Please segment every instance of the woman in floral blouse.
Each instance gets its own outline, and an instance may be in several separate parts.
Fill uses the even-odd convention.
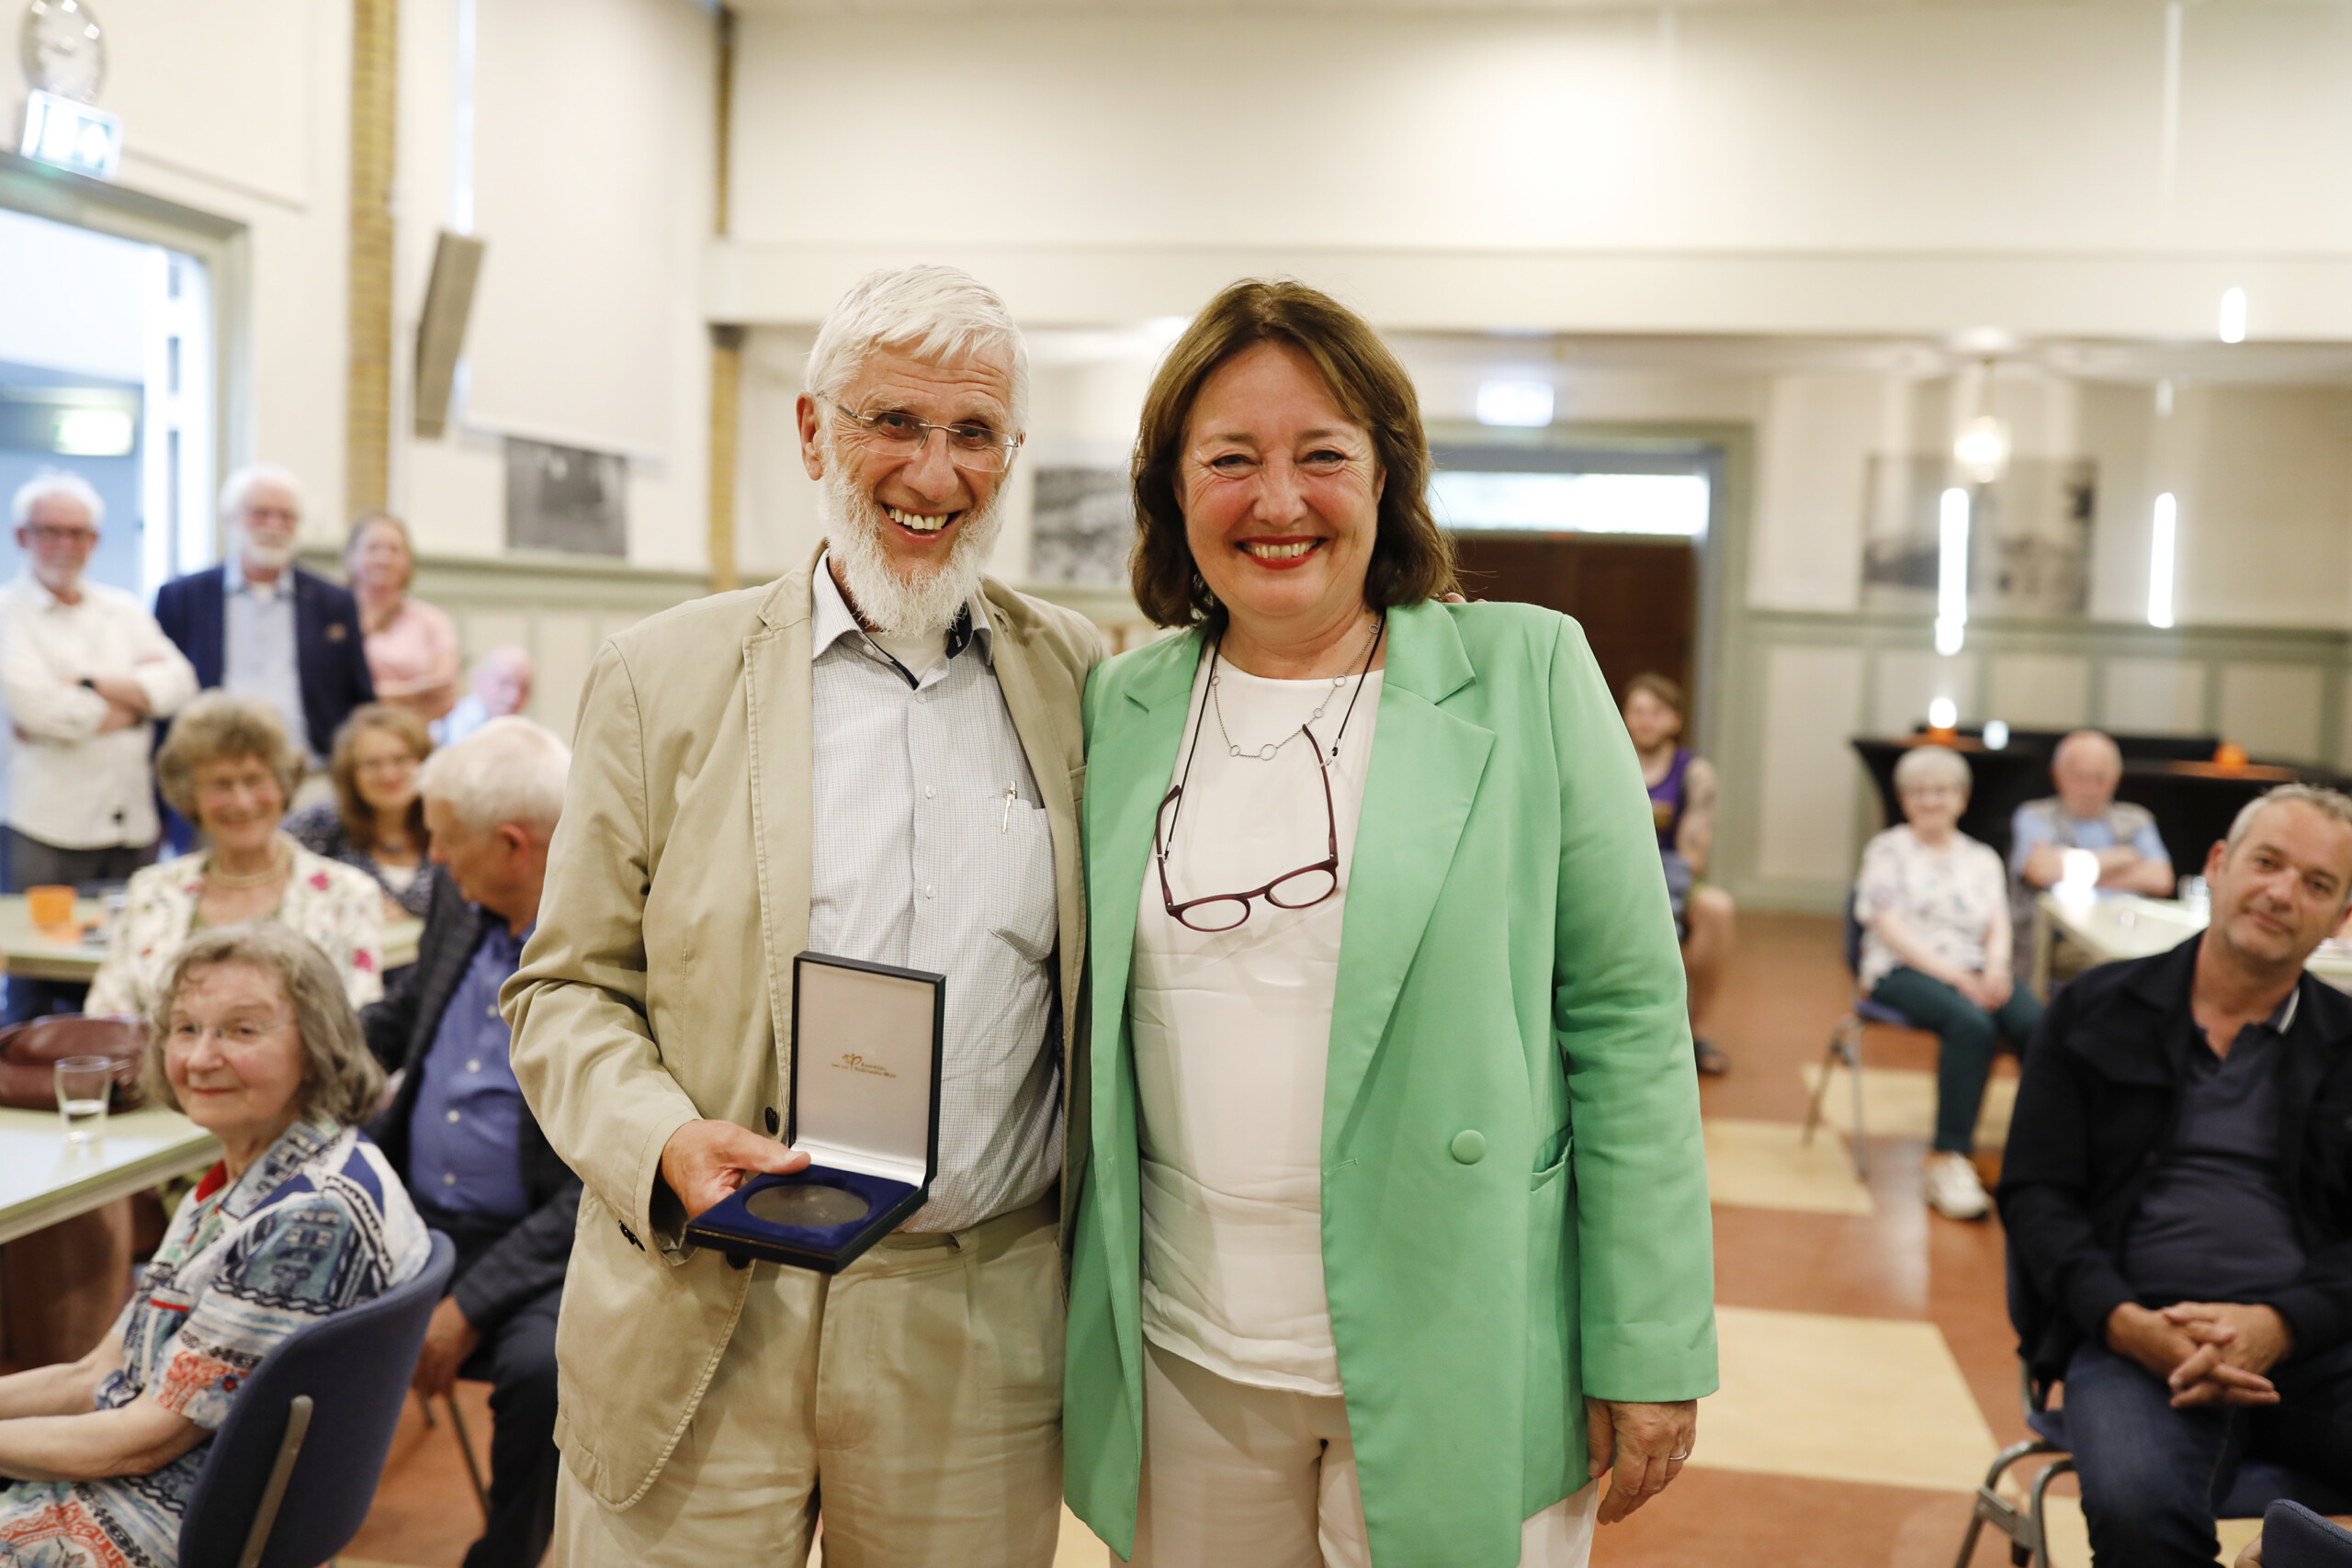
[[[334,963],[353,1008],[380,998],[383,899],[368,874],[303,850],[280,827],[304,764],[274,710],[263,702],[218,691],[202,694],[180,712],[156,761],[157,783],[167,803],[198,825],[209,846],[136,873],[84,1006],[88,1014],[150,1016],[161,997],[161,982],[191,932],[251,920],[274,920],[309,938]]]
[[[1970,1159],[1976,1121],[1999,1037],[2021,1053],[2041,1018],[2041,1005],[2011,979],[2012,938],[2005,867],[1996,851],[1957,831],[1970,794],[1971,775],[1965,761],[1949,749],[1925,745],[1906,752],[1894,770],[1894,784],[1906,822],[1876,835],[1865,849],[1854,908],[1865,931],[1859,980],[1866,995],[1940,1035],[1936,1132],[1923,1178],[1927,1200],[1938,1212],[1954,1219],[1980,1219],[1990,1204]]]
[[[79,1568],[175,1562],[181,1521],[206,1457],[205,1444],[227,1417],[247,1376],[277,1345],[310,1322],[368,1301],[416,1274],[430,1256],[430,1236],[382,1154],[357,1129],[380,1097],[382,1072],[366,1048],[336,969],[316,947],[285,927],[259,922],[197,934],[163,976],[143,1072],[146,1091],[220,1137],[225,1156],[182,1206],[131,1300],[100,1347],[81,1359],[0,1378],[0,1563]]]

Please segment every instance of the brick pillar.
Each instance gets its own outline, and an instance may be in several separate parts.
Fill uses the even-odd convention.
[[[739,587],[735,533],[741,356],[746,329],[738,325],[714,324],[711,328],[711,376],[709,423],[708,554],[712,592],[725,592]]]
[[[393,220],[391,208],[396,164],[399,0],[353,0],[345,464],[345,519],[385,505],[388,498],[391,405]]]

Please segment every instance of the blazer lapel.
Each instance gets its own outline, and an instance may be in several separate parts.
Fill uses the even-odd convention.
[[[816,555],[807,564],[777,580],[760,609],[763,628],[742,643],[750,794],[760,916],[780,1081],[790,1082],[790,978],[792,959],[808,945],[813,829],[811,818],[813,735],[811,669],[811,584]]]
[[[1049,705],[1039,687],[1029,643],[1007,630],[1011,615],[992,613],[992,669],[1046,812],[1054,856],[1057,907],[1065,1095],[1069,1092],[1069,1047],[1076,1032],[1076,1005],[1085,951],[1085,910],[1083,864],[1068,757],[1083,754],[1071,731],[1078,716]],[[991,580],[983,583],[982,599],[989,602],[1008,592]]]
[[[1445,710],[1445,701],[1476,679],[1450,613],[1431,604],[1391,611],[1384,690],[1351,868],[1328,1056],[1322,1144],[1326,1166],[1337,1158],[1350,1117],[1444,882],[1495,739],[1493,732]]]

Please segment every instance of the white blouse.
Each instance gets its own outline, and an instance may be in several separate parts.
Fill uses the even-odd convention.
[[[1958,832],[1939,851],[1921,842],[1907,824],[1900,824],[1873,837],[1866,846],[1856,887],[1856,913],[1866,928],[1859,979],[1866,994],[1904,961],[1869,927],[1879,916],[1892,911],[1937,956],[1970,973],[1984,970],[1996,921],[2007,922],[2007,872],[1996,851]]]
[[[1320,1220],[1320,1150],[1329,1037],[1341,941],[1345,892],[1382,689],[1382,674],[1311,682],[1261,679],[1217,662],[1218,705],[1203,713],[1207,660],[1194,682],[1192,719],[1202,724],[1166,869],[1175,902],[1250,888],[1327,858],[1335,820],[1340,865],[1336,893],[1310,908],[1283,910],[1256,898],[1238,929],[1204,935],[1169,918],[1157,869],[1146,867],[1128,996],[1141,1120],[1142,1329],[1153,1343],[1232,1381],[1329,1397],[1341,1393],[1324,1286]],[[1337,743],[1329,811],[1310,741],[1297,737],[1265,761],[1258,750],[1297,732],[1319,705],[1326,708],[1311,732],[1327,755]]]

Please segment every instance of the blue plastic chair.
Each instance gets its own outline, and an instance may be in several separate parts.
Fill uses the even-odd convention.
[[[254,1371],[210,1443],[183,1520],[179,1540],[179,1568],[312,1568],[332,1559],[356,1535],[368,1510],[407,1394],[431,1314],[447,1289],[456,1257],[449,1238],[435,1231],[429,1260],[420,1274],[371,1301],[299,1329],[266,1356]]]
[[[1841,1062],[1848,1067],[1850,1086],[1852,1131],[1851,1152],[1859,1179],[1868,1180],[1868,1156],[1864,1116],[1861,1042],[1864,1031],[1872,1024],[1920,1031],[1921,1027],[1897,1010],[1874,1001],[1858,987],[1863,931],[1856,914],[1856,897],[1849,888],[1844,904],[1842,949],[1845,964],[1856,986],[1848,1011],[1835,1023],[1810,1103],[1801,1139],[1808,1146],[1821,1120],[1833,1067]]]
[[[2352,1568],[2352,1533],[2319,1515],[2312,1508],[2292,1500],[2279,1499],[2265,1509],[2262,1539],[2264,1568]]]
[[[2009,1538],[2011,1561],[2019,1568],[2050,1568],[2044,1500],[2053,1480],[2074,1470],[2063,1408],[2049,1408],[2048,1398],[2053,1385],[2021,1366],[2021,1395],[2026,1421],[2034,1436],[2000,1451],[1977,1491],[1973,1513],[1956,1561],[1956,1568],[1968,1568],[1982,1530],[1988,1524]],[[2340,1568],[2352,1562],[2352,1535],[2319,1519],[2320,1527],[2345,1542],[2342,1556],[2273,1557],[2267,1521],[2282,1506],[2321,1513],[2352,1513],[2352,1502],[2310,1477],[2272,1462],[2250,1461],[2243,1464],[2216,1517],[2225,1519],[2266,1517],[2265,1568]],[[2003,1473],[2018,1461],[2041,1453],[2059,1456],[2035,1476],[2023,1507],[2000,1495],[1997,1488]]]

